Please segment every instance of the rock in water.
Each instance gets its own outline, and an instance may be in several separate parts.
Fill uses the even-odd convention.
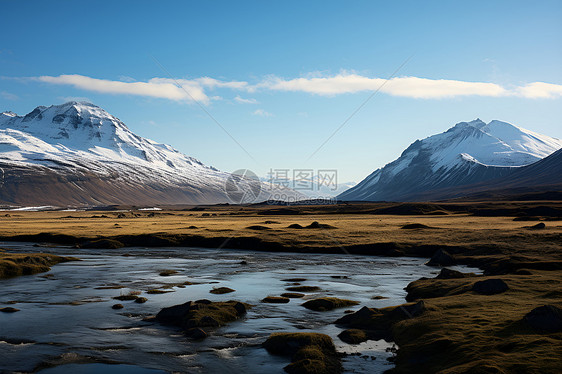
[[[243,316],[251,305],[236,301],[214,302],[204,299],[193,302],[191,301],[163,309],[156,315],[155,320],[161,323],[180,327],[185,330],[187,335],[194,339],[202,339],[207,336],[207,332],[201,329],[206,328],[213,329],[227,324]],[[202,333],[198,329],[204,331]]]
[[[436,278],[439,279],[448,279],[465,278],[465,274],[459,271],[453,270],[446,268],[442,268],[439,274]]]
[[[435,253],[432,257],[429,262],[426,263],[426,265],[431,266],[449,266],[457,264],[454,258],[454,257],[444,250],[440,249],[435,252]]]

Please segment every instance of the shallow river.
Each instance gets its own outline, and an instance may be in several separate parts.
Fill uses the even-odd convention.
[[[40,369],[39,373],[152,373],[175,372],[202,373],[282,373],[290,358],[269,355],[260,345],[272,332],[293,331],[319,332],[331,335],[339,352],[362,354],[346,356],[342,362],[347,373],[380,373],[392,367],[388,359],[393,354],[387,351],[393,344],[382,341],[370,341],[354,346],[341,342],[337,336],[342,330],[332,323],[347,310],[357,310],[364,306],[379,308],[404,303],[406,284],[423,276],[434,277],[439,270],[423,265],[426,259],[412,258],[386,258],[346,255],[277,253],[189,248],[128,248],[117,250],[84,250],[65,248],[36,248],[28,244],[0,243],[0,247],[18,251],[39,251],[79,257],[82,261],[56,265],[47,273],[4,280],[0,280],[0,307],[11,306],[21,310],[15,313],[0,313],[0,373],[28,372]],[[210,337],[202,341],[189,341],[177,329],[141,321],[144,317],[156,314],[161,308],[204,298],[215,301],[234,299],[255,305],[243,319],[213,332]],[[320,286],[321,291],[307,294],[304,299],[293,299],[287,304],[266,304],[259,301],[269,295],[279,296],[291,283],[282,280],[295,277],[306,278],[302,285]],[[320,296],[332,296],[360,301],[359,306],[326,312],[313,312],[301,306],[304,300]],[[149,300],[145,304],[111,299],[131,291],[138,291]],[[146,295],[145,291],[188,281],[195,284],[171,288],[171,293]],[[231,287],[237,291],[219,296],[209,293],[212,287]],[[175,275],[163,277],[159,272],[169,269],[179,271]],[[114,310],[110,307],[116,303],[124,304],[124,309]],[[89,357],[90,364],[85,360],[76,361],[77,355]],[[106,286],[126,286],[120,289],[98,289]],[[466,272],[466,267],[452,267]],[[375,301],[374,296],[386,297]]]

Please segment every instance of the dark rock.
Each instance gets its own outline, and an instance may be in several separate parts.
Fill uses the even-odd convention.
[[[213,294],[224,294],[228,293],[235,292],[235,290],[227,287],[221,287],[217,288],[213,288],[212,290],[208,291]]]
[[[532,310],[532,311],[525,315],[524,320],[527,324],[537,330],[548,332],[558,332],[562,331],[562,309],[552,305],[543,305],[545,306],[538,307]]]
[[[400,319],[417,317],[423,313],[426,309],[424,301],[421,300],[414,304],[406,304],[396,307],[391,313],[391,315],[395,316]]]
[[[0,312],[7,313],[14,313],[20,311],[19,309],[11,307],[3,307],[5,308],[0,308]]]
[[[477,293],[485,295],[492,295],[502,293],[509,289],[508,285],[501,279],[486,279],[488,280],[479,281],[473,284],[472,291]]]
[[[289,303],[290,301],[290,299],[286,297],[269,296],[261,300],[264,303]]]
[[[220,326],[220,323],[214,318],[210,316],[203,316],[200,320],[200,324],[201,326],[212,327],[216,327]]]
[[[305,295],[301,293],[291,292],[287,292],[289,293],[285,293],[281,294],[282,297],[291,298],[301,298],[305,296]]]
[[[428,226],[423,224],[417,223],[413,223],[411,224],[407,224],[402,226],[401,229],[425,229],[432,228]]]
[[[101,239],[99,240],[95,240],[80,244],[80,248],[89,249],[118,249],[124,247],[124,244],[119,241],[111,239]]]
[[[358,344],[367,340],[368,340],[368,337],[365,331],[358,329],[349,329],[341,332],[338,336],[341,340],[349,344]]]
[[[208,335],[203,329],[197,328],[191,328],[186,331],[186,335],[190,338],[196,340],[200,340],[205,339]]]
[[[121,304],[114,304],[113,306],[112,304],[112,309],[122,309],[125,307]]]
[[[144,302],[148,301],[148,299],[144,297],[137,297],[139,298],[135,299],[135,303],[146,303]]]
[[[335,323],[345,325],[349,324],[354,323],[358,321],[370,320],[373,316],[379,314],[377,310],[370,308],[366,307],[362,307],[360,310],[352,314],[346,315],[337,320]]]
[[[429,262],[426,263],[426,265],[431,266],[448,266],[455,265],[456,263],[455,259],[447,252],[441,249],[438,249],[432,257]]]
[[[247,310],[246,306],[242,303],[240,302],[236,302],[233,306],[233,307],[236,311],[237,315],[240,316],[244,315],[247,311]]]
[[[203,304],[205,305],[212,304],[212,301],[211,301],[207,299],[201,299],[194,302],[197,304]]]
[[[537,224],[529,227],[526,227],[531,230],[538,230],[545,229],[546,227],[545,223],[541,222]]]
[[[303,229],[303,226],[299,224],[292,224],[288,226],[288,228],[295,229]]]
[[[305,307],[305,308],[310,309],[316,311],[326,311],[331,310],[337,308],[351,306],[359,304],[358,302],[351,300],[342,299],[331,297],[326,297],[310,300],[301,305]]]
[[[135,300],[139,297],[136,295],[120,295],[112,298],[118,300],[123,301],[128,301]]]
[[[164,308],[157,314],[156,319],[162,323],[176,325],[180,325],[184,317],[190,310],[192,303],[191,301],[186,302],[186,303],[165,308]]]
[[[320,289],[320,287],[314,286],[296,286],[292,287],[287,287],[286,289],[287,291],[300,292],[312,292],[319,291]]]
[[[465,274],[459,271],[453,270],[446,268],[442,268],[440,272],[436,278],[439,279],[448,279],[465,278]]]

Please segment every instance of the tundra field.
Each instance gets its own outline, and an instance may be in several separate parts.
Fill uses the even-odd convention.
[[[559,353],[562,349],[562,333],[559,327],[562,298],[562,203],[554,201],[515,202],[468,202],[433,204],[419,203],[342,204],[319,206],[274,206],[270,205],[177,207],[160,210],[139,210],[123,207],[94,211],[43,211],[39,212],[7,211],[0,215],[0,240],[36,242],[38,251],[47,253],[49,245],[63,245],[82,248],[163,247],[201,247],[243,250],[281,251],[323,253],[357,254],[379,256],[408,256],[432,258],[430,264],[437,266],[463,264],[481,268],[484,275],[444,273],[437,278],[414,281],[406,288],[408,301],[421,308],[407,318],[396,318],[395,308],[363,309],[367,316],[351,315],[345,323],[350,327],[365,332],[362,339],[384,336],[396,342],[399,348],[393,372],[458,373],[559,372],[562,368]],[[18,256],[17,261],[7,252],[0,252],[3,277],[47,271],[49,266],[68,259],[50,259],[28,271],[13,271],[14,267],[26,266],[26,261],[37,264],[36,258],[44,255]],[[498,280],[506,289],[480,289],[475,283],[488,279]],[[545,306],[537,312],[548,325],[537,326],[530,311]]]

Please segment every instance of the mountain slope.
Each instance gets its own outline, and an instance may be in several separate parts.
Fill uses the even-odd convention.
[[[447,131],[415,142],[408,147],[398,159],[375,171],[356,186],[339,195],[337,199],[346,200],[379,201],[383,200],[398,201],[409,201],[425,198],[433,191],[477,183],[495,178],[506,177],[521,167],[538,161],[562,147],[562,141],[526,130],[501,121],[492,121],[487,124],[478,119],[471,122],[461,122]]]
[[[2,185],[0,189],[0,202],[6,204],[31,205],[167,204],[189,204],[230,202],[225,192],[225,182],[230,175],[208,166],[193,158],[186,156],[173,148],[138,136],[129,130],[125,124],[99,107],[88,103],[69,102],[65,104],[46,107],[41,106],[24,116],[18,116],[10,112],[0,113],[0,167],[3,171]],[[269,186],[263,185],[260,200],[268,199]],[[295,194],[288,191],[283,191],[288,195]]]
[[[478,183],[428,191],[419,195],[421,200],[437,200],[457,198],[484,199],[495,199],[499,198],[506,199],[517,199],[525,197],[527,199],[535,199],[541,194],[542,198],[551,198],[559,195],[552,192],[562,191],[562,148],[547,157],[530,165],[517,168],[507,176],[502,178],[497,178]]]

